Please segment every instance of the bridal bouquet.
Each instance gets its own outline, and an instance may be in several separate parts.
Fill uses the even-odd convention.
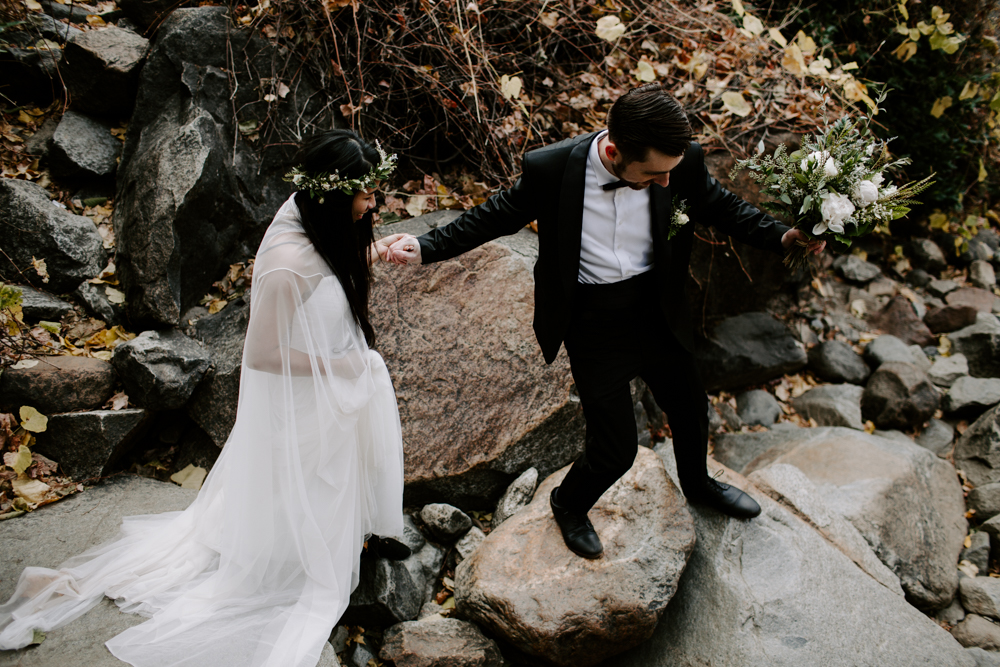
[[[850,247],[853,238],[865,236],[881,226],[886,231],[889,221],[907,215],[910,205],[919,203],[912,198],[932,185],[933,174],[921,180],[900,186],[890,184],[882,172],[911,163],[907,157],[892,159],[887,146],[890,140],[879,140],[870,133],[870,115],[856,119],[845,117],[825,126],[821,134],[806,136],[800,150],[788,154],[785,145],[779,145],[772,156],[763,155],[763,141],[757,147],[757,155],[738,161],[730,174],[732,179],[741,168],[749,170],[753,179],[762,185],[762,193],[773,198],[760,204],[770,212],[789,220],[812,240],[819,239],[838,242]],[[785,265],[795,269],[807,259],[807,242],[797,241],[785,258]]]

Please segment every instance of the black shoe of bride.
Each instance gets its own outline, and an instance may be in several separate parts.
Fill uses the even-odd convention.
[[[412,554],[412,550],[406,545],[393,538],[385,538],[373,535],[367,540],[363,553],[361,555],[373,558],[383,558],[389,560],[399,561],[407,559]]]

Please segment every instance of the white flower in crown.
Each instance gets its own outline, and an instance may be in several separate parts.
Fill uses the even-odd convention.
[[[324,203],[323,193],[336,189],[348,195],[352,195],[360,191],[373,189],[379,182],[384,181],[395,168],[397,159],[397,154],[388,155],[382,148],[380,143],[376,141],[376,149],[380,157],[380,163],[371,169],[364,177],[355,179],[341,179],[337,170],[331,173],[323,173],[311,175],[304,171],[301,165],[295,167],[284,176],[283,180],[291,183],[299,190],[308,191],[311,197],[319,197],[319,202]]]

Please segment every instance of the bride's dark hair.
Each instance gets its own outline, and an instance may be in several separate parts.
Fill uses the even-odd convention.
[[[338,190],[329,190],[321,196],[312,197],[305,191],[296,192],[295,199],[305,233],[342,284],[354,318],[364,335],[369,346],[374,346],[375,334],[369,319],[369,300],[372,272],[368,248],[374,241],[371,212],[367,212],[359,221],[353,220],[352,209],[354,195],[347,195]],[[375,148],[362,139],[354,131],[337,129],[316,134],[305,141],[301,147],[297,161],[310,176],[337,171],[342,179],[362,178],[380,163],[380,157]]]

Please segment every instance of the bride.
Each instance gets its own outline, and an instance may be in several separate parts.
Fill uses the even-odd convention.
[[[402,535],[403,458],[399,420],[393,387],[382,357],[370,348],[375,336],[367,314],[372,265],[401,234],[373,240],[372,215],[375,189],[394,168],[395,158],[344,129],[315,135],[301,149],[301,164],[286,176],[298,190],[277,212],[257,252],[236,422],[225,448],[193,504],[185,511],[125,518],[118,538],[67,561],[59,569],[25,568],[12,599],[0,608],[0,650],[28,646],[35,630],[50,631],[82,615],[107,594],[124,610],[150,617],[105,644],[116,657],[137,667],[315,667],[326,639],[346,608],[358,581],[359,557],[367,537],[369,550],[384,557],[405,558],[410,550],[400,542],[382,537]]]

